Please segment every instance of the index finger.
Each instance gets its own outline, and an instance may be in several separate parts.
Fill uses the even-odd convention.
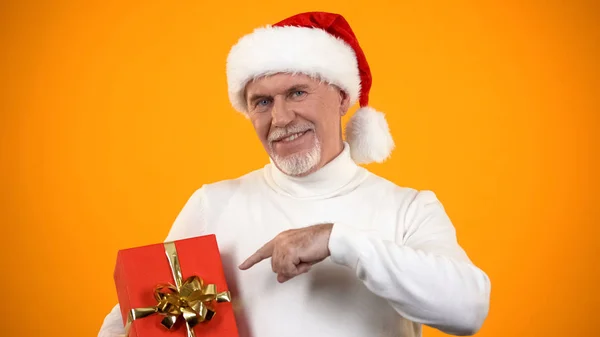
[[[272,256],[273,250],[273,241],[269,241],[259,249],[252,255],[245,260],[239,267],[239,269],[244,270],[248,269],[259,262]]]

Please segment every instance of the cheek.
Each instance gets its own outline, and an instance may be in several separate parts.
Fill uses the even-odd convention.
[[[252,123],[255,130],[255,131],[261,140],[265,140],[267,138],[270,127],[270,119],[265,116],[256,116],[252,118]]]
[[[331,132],[331,129],[336,127],[339,123],[340,116],[339,113],[339,109],[328,99],[324,99],[321,97],[317,97],[317,98],[298,103],[294,108],[296,115],[302,119],[306,120],[313,123],[317,127],[318,133],[321,137]]]
[[[310,118],[316,125],[323,129],[324,132],[327,132],[336,127],[339,122],[340,116],[336,107],[328,102],[324,102],[319,104],[312,110]]]
[[[323,123],[324,119],[323,118],[323,114],[324,110],[322,105],[317,101],[310,100],[312,101],[308,101],[302,102],[294,106],[294,111],[300,118],[313,123],[314,124],[319,127]]]

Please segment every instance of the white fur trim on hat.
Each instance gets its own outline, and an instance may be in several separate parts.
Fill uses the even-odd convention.
[[[321,29],[288,26],[282,27],[267,26],[266,28],[257,28],[254,32],[243,37],[232,47],[227,60],[227,70],[228,92],[231,103],[236,110],[246,114],[245,89],[246,84],[253,79],[265,75],[280,73],[301,73],[317,77],[325,81],[338,86],[349,95],[351,105],[355,104],[359,98],[361,88],[359,71],[354,50],[345,42]]]
[[[377,162],[381,163],[389,157],[395,146],[388,124],[383,113],[377,111],[370,107],[362,107],[350,119],[346,127],[346,140],[350,147],[351,156],[354,161],[359,164],[365,164],[373,162]]]

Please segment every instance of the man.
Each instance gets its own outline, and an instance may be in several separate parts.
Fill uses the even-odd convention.
[[[453,225],[433,192],[400,187],[368,171],[356,164],[385,160],[395,146],[383,115],[368,106],[371,75],[365,56],[347,22],[341,15],[317,12],[299,14],[245,36],[232,48],[227,61],[229,96],[233,107],[249,119],[272,161],[265,167],[238,178],[204,185],[191,196],[172,226],[167,241],[215,233],[222,254],[226,276],[236,303],[236,318],[241,336],[267,337],[322,336],[366,337],[377,336],[420,336],[423,323],[452,335],[469,335],[478,332],[488,313],[490,285],[487,275],[473,264],[458,244]],[[118,304],[105,319],[99,336],[115,336],[124,332]],[[340,119],[357,100],[361,107],[350,120],[344,141]]]

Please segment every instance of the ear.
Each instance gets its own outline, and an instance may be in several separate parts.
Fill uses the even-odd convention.
[[[350,105],[350,97],[346,92],[342,90],[338,90],[340,97],[340,115],[343,116],[348,112]]]

